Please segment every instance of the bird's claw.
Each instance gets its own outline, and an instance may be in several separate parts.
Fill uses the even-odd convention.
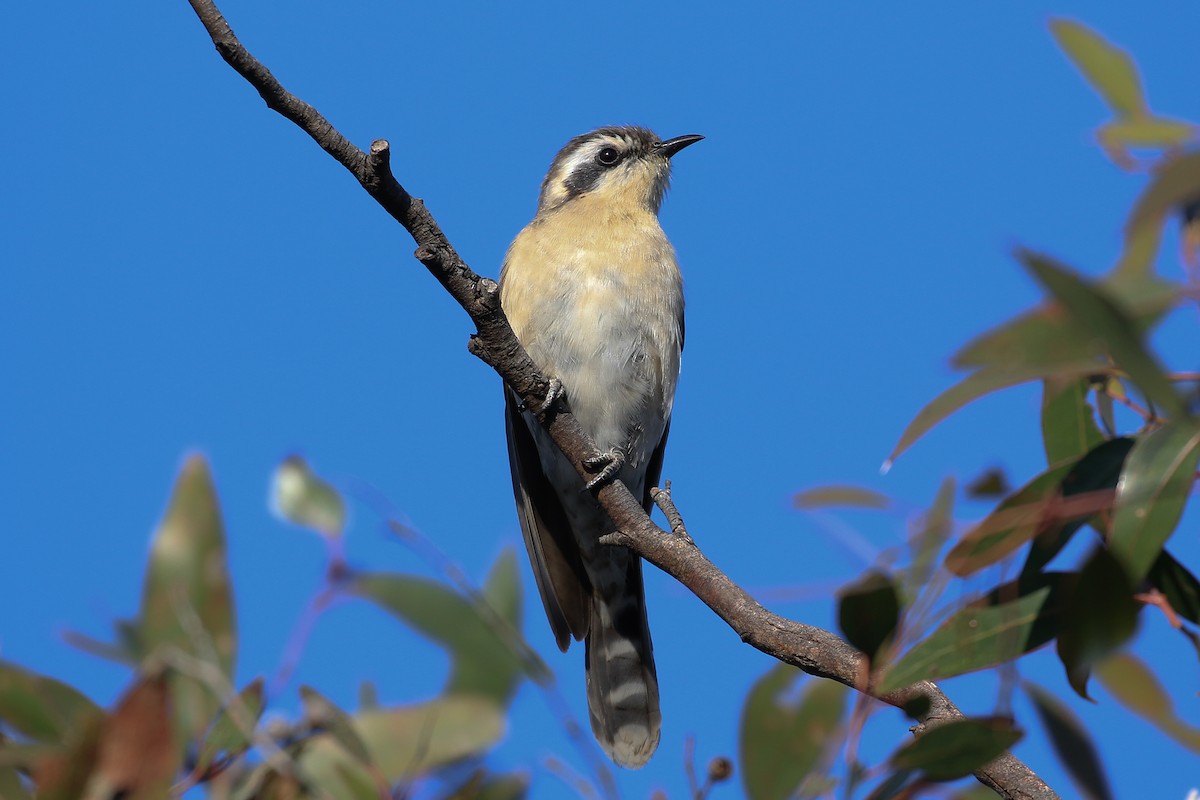
[[[604,485],[614,479],[624,464],[625,460],[625,455],[623,451],[615,447],[606,452],[584,460],[584,466],[590,471],[597,473],[584,487],[587,492]]]
[[[551,411],[557,402],[565,396],[565,389],[561,381],[557,377],[552,377],[548,379],[546,395],[539,409],[539,414],[546,415]]]

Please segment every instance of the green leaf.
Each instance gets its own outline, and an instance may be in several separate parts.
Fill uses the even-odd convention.
[[[1183,146],[1195,138],[1197,134],[1197,127],[1184,121],[1157,116],[1142,116],[1137,118],[1118,119],[1102,125],[1097,131],[1097,137],[1101,145],[1108,151],[1149,148],[1170,150]]]
[[[201,456],[190,456],[180,471],[165,515],[153,537],[136,634],[143,660],[169,656],[171,651],[216,667],[227,681],[232,678],[237,645],[231,581],[228,572],[225,540],[215,489],[208,466]],[[173,701],[173,715],[185,740],[202,736],[220,705],[219,687],[206,685],[177,671],[172,671],[170,679]]]
[[[972,783],[956,790],[946,796],[946,800],[996,800],[1000,795],[989,787],[973,781]]]
[[[1200,583],[1194,575],[1168,552],[1163,549],[1147,577],[1151,585],[1163,593],[1173,610],[1181,616],[1195,624],[1200,624]]]
[[[891,504],[891,499],[885,495],[863,487],[830,485],[798,492],[793,497],[793,506],[798,509],[809,510],[830,507],[850,507],[872,509],[887,509]]]
[[[299,690],[303,702],[305,717],[312,726],[325,731],[348,753],[364,764],[370,764],[370,755],[366,746],[355,731],[350,717],[322,694],[308,686],[301,686]]]
[[[1056,636],[1062,595],[1058,588],[1063,575],[1059,573],[1046,573],[1025,584],[1014,582],[997,587],[986,597],[957,611],[929,636],[916,644],[885,673],[879,687],[880,693],[887,693],[921,681],[950,677],[1008,662],[1047,643]]]
[[[1107,531],[1106,515],[1112,504],[1112,493],[1115,489],[1125,460],[1134,444],[1134,439],[1123,437],[1104,441],[1077,462],[1062,480],[1060,500],[1049,506],[1043,523],[1023,566],[1022,575],[1027,576],[1037,573],[1059,553],[1078,529],[1090,521],[1102,531]]]
[[[1093,358],[1068,363],[1045,365],[1021,365],[1001,367],[986,367],[975,372],[945,391],[924,407],[906,428],[884,465],[885,472],[902,453],[939,423],[969,403],[991,393],[1050,375],[1086,375],[1094,372],[1101,367]]]
[[[79,632],[67,630],[63,632],[62,637],[65,642],[87,654],[132,668],[136,668],[140,660],[138,654],[138,647],[136,641],[132,640],[126,641],[118,637],[118,641],[114,643],[100,640]]]
[[[259,677],[241,691],[239,695],[220,712],[209,731],[199,751],[195,771],[202,772],[215,762],[220,754],[235,756],[245,752],[251,745],[255,727],[264,710],[264,681]]]
[[[782,800],[791,797],[802,781],[821,766],[823,756],[839,740],[846,699],[846,687],[832,681],[817,679],[807,681],[798,703],[787,703],[783,697],[791,688],[800,671],[787,665],[777,665],[754,684],[743,708],[739,736],[742,786],[749,800]]]
[[[849,642],[874,662],[885,644],[891,640],[899,622],[900,606],[898,594],[890,576],[878,571],[870,571],[856,582],[842,589],[838,594],[839,599],[838,612],[839,626]]]
[[[1175,714],[1171,700],[1152,671],[1141,661],[1131,654],[1123,653],[1111,657],[1096,667],[1095,674],[1108,693],[1124,706],[1145,719],[1173,739],[1194,752],[1200,753],[1200,729],[1188,725]]]
[[[1169,290],[1171,297],[1166,307],[1174,305],[1178,298],[1177,287],[1171,282],[1164,279],[1155,272],[1155,264],[1162,240],[1163,225],[1143,227],[1131,234],[1127,229],[1122,252],[1117,262],[1110,271],[1104,283],[1115,295],[1130,303],[1130,308],[1135,307],[1129,297],[1129,287],[1136,293],[1148,286],[1164,291]]]
[[[63,743],[71,732],[88,723],[103,718],[104,712],[87,697],[72,687],[55,679],[28,671],[14,664],[0,660],[0,724],[36,741]]]
[[[1140,605],[1133,597],[1133,587],[1125,570],[1105,547],[1097,546],[1081,569],[1060,617],[1057,652],[1066,670],[1069,683],[1080,696],[1088,700],[1087,683],[1094,665],[1125,643],[1135,633]]]
[[[1130,317],[1112,301],[1104,290],[1088,283],[1066,268],[1045,256],[1028,251],[1018,251],[1018,258],[1054,297],[1068,315],[1085,328],[1103,344],[1104,348],[1146,396],[1173,418],[1184,418],[1188,415],[1185,405],[1156,360],[1145,348],[1140,332]]]
[[[909,539],[909,548],[912,555],[912,564],[903,574],[903,595],[909,603],[927,585],[937,563],[937,557],[953,530],[953,507],[956,485],[953,478],[947,478],[942,481],[932,506],[919,522]]]
[[[475,772],[463,783],[442,796],[443,800],[522,800],[527,796],[530,782],[528,775],[520,773],[501,775],[489,775],[481,769]]]
[[[383,573],[358,575],[348,584],[348,590],[377,604],[448,648],[453,658],[452,672],[447,685],[447,691],[482,694],[502,702],[510,700],[522,675],[529,674],[545,680],[550,671],[521,637],[519,621],[520,594],[515,557],[510,549],[498,561],[489,577],[482,597],[475,603],[437,582],[418,577]]]
[[[531,778],[527,774],[514,773],[514,774],[495,776],[488,778],[479,789],[475,800],[523,800],[527,796]]]
[[[1044,445],[1048,464],[1055,464],[1080,457],[1101,443],[1104,437],[1096,424],[1093,409],[1086,399],[1093,383],[1090,377],[1074,378],[1051,377],[1044,380],[1041,419]]]
[[[33,793],[25,787],[20,778],[19,772],[13,767],[0,767],[0,798],[7,800],[33,800]]]
[[[479,756],[496,744],[504,734],[505,718],[503,708],[490,699],[477,695],[447,695],[433,701],[413,706],[364,711],[351,716],[353,730],[365,746],[370,761],[389,784],[412,779],[469,757]],[[305,774],[324,787],[335,797],[351,795],[353,788],[343,771],[355,772],[356,777],[366,774],[361,765],[329,732],[312,738],[297,758]]]
[[[352,765],[338,764],[334,766],[338,779],[336,786],[327,787],[339,791],[343,788],[349,789],[349,793],[336,795],[339,800],[378,800],[389,795],[384,793],[385,787],[378,786],[367,772]]]
[[[1140,581],[1149,571],[1161,553],[1163,545],[1177,527],[1193,483],[1200,454],[1200,426],[1187,420],[1169,423],[1140,437],[1125,462],[1115,496],[1115,512],[1109,546],[1126,567],[1134,582]]]
[[[949,571],[961,577],[966,577],[1010,555],[1035,536],[1038,532],[1051,502],[1056,499],[1063,479],[1074,466],[1074,462],[1068,462],[1043,472],[998,505],[987,517],[964,536],[947,554],[945,565]]]
[[[333,486],[316,475],[306,461],[298,455],[292,455],[283,460],[275,471],[272,482],[272,507],[279,516],[292,523],[332,538],[341,536],[345,530],[347,515],[343,498]]]
[[[1059,45],[1093,87],[1118,116],[1135,117],[1145,114],[1148,110],[1135,64],[1125,51],[1114,46],[1085,25],[1073,20],[1059,18],[1051,21],[1050,28]]]
[[[1037,371],[1039,377],[1052,376],[1062,372],[1069,374],[1083,374],[1103,367],[1097,360],[1097,352],[1086,333],[1051,306],[1043,305],[1025,312],[1010,320],[977,336],[954,354],[950,362],[955,369],[987,368],[1003,371]]]
[[[998,467],[990,467],[964,486],[964,492],[967,498],[974,500],[994,499],[1006,496],[1011,492],[1011,486],[1003,469]]]
[[[1067,706],[1051,693],[1039,686],[1028,681],[1022,681],[1022,686],[1030,698],[1059,760],[1065,767],[1082,796],[1095,800],[1112,800],[1113,797],[1104,768],[1094,745],[1084,726],[1078,718]]]
[[[894,800],[894,798],[908,798],[918,775],[915,770],[902,770],[891,774],[884,780],[867,796],[866,800]]]
[[[1160,228],[1167,217],[1188,203],[1193,202],[1200,193],[1200,151],[1192,151],[1166,160],[1156,172],[1135,204],[1126,223],[1126,236],[1128,240]]]
[[[951,363],[955,368],[988,367],[1000,370],[1023,370],[1039,373],[1040,377],[1084,375],[1094,372],[1109,372],[1112,368],[1097,359],[1103,353],[1088,330],[1063,313],[1054,304],[1042,304],[976,337],[953,356]],[[1152,229],[1149,234],[1128,241],[1122,262],[1102,284],[1111,295],[1120,298],[1122,305],[1142,329],[1149,328],[1178,301],[1178,286],[1149,272],[1157,248],[1158,238]]]
[[[78,800],[83,797],[98,760],[102,734],[106,721],[104,716],[88,719],[69,733],[67,745],[60,753],[40,760],[36,769],[38,787],[37,800]]]
[[[890,759],[892,767],[903,770],[922,770],[924,780],[941,782],[965,777],[1004,753],[1022,737],[1022,733],[1014,728],[1011,720],[1003,718],[969,718],[946,723],[928,731],[896,752]]]

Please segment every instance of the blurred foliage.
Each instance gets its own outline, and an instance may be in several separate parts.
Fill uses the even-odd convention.
[[[1022,655],[1053,643],[1070,686],[1085,699],[1093,676],[1122,705],[1186,747],[1200,753],[1200,730],[1181,719],[1150,667],[1126,651],[1149,609],[1183,634],[1185,652],[1200,651],[1200,581],[1165,549],[1192,494],[1200,455],[1199,374],[1171,372],[1147,338],[1166,315],[1200,296],[1200,144],[1196,126],[1152,112],[1130,55],[1076,21],[1056,20],[1049,26],[1061,49],[1113,111],[1095,135],[1105,154],[1120,167],[1151,174],[1126,223],[1124,252],[1109,272],[1095,280],[1042,253],[1018,248],[1013,257],[1045,290],[1046,301],[973,339],[951,359],[966,375],[916,414],[884,465],[889,465],[943,419],[986,394],[1036,380],[1043,389],[1038,423],[1047,466],[1014,490],[998,468],[966,484],[965,498],[996,502],[985,519],[960,531],[953,518],[958,486],[946,479],[927,511],[913,516],[902,558],[877,565],[838,594],[838,622],[849,643],[864,653],[862,682],[885,692],[982,669],[1003,668],[1011,687]],[[528,792],[528,776],[493,772],[483,759],[505,734],[509,705],[523,680],[551,692],[555,677],[521,635],[521,587],[515,554],[502,554],[479,589],[448,569],[445,580],[355,569],[342,556],[349,512],[341,494],[298,456],[283,460],[272,480],[271,505],[280,518],[323,536],[329,556],[326,584],[308,612],[315,617],[336,598],[370,602],[448,650],[451,667],[441,694],[423,702],[385,707],[365,685],[359,709],[342,709],[314,687],[299,687],[299,719],[279,717],[281,679],[234,686],[239,633],[217,492],[206,461],[196,455],[185,461],[150,549],[138,616],[116,622],[113,643],[71,636],[83,649],[131,666],[128,689],[106,710],[74,688],[21,666],[0,661],[0,798],[151,800],[203,787],[213,798],[381,798],[422,795],[453,800],[519,800]],[[736,774],[751,800],[865,793],[867,797],[980,796],[978,787],[948,790],[940,784],[967,776],[1020,740],[1023,730],[1007,713],[936,724],[875,766],[859,762],[857,740],[877,704],[831,681],[806,678],[790,666],[775,666],[750,688],[741,717],[738,766],[722,756],[711,759],[703,786],[688,765],[693,797],[702,799]],[[1023,680],[1036,717],[1082,796],[1111,798],[1103,764],[1067,701]],[[806,511],[845,507],[895,514],[902,505],[870,489],[838,484],[796,493],[795,508]],[[1186,282],[1161,277],[1154,268],[1165,227],[1179,218]],[[945,604],[948,584],[1020,564],[988,590]],[[1088,542],[1082,563],[1051,566],[1081,530]],[[904,712],[922,719],[930,703],[918,694]],[[600,766],[596,781],[611,796],[612,780]],[[569,739],[579,726],[564,718]]]
[[[129,687],[111,710],[105,711],[72,687],[13,664],[0,664],[0,798],[158,800],[203,785],[214,798],[386,798],[439,775],[449,787],[463,765],[478,764],[505,733],[507,707],[520,681],[531,673],[548,682],[546,669],[531,651],[520,633],[521,594],[515,555],[510,550],[499,557],[480,592],[470,598],[429,579],[390,573],[360,574],[342,561],[341,548],[330,547],[328,577],[318,612],[336,596],[363,598],[394,614],[451,651],[451,676],[441,696],[417,704],[381,707],[371,701],[358,711],[343,710],[313,687],[299,687],[300,719],[260,722],[273,700],[260,677],[239,691],[232,684],[237,631],[221,513],[207,463],[195,455],[184,462],[163,519],[151,543],[140,613],[136,620],[118,622],[115,645],[78,638],[90,649],[133,666]],[[346,511],[339,493],[293,456],[277,470],[272,500],[277,511],[289,521],[335,540],[342,535]],[[525,796],[528,780],[522,775],[494,774],[479,766],[469,781],[434,797],[518,799]]]
[[[972,718],[936,727],[897,751],[887,764],[869,768],[848,759],[848,784],[874,781],[871,799],[941,793],[936,783],[968,774],[1010,746],[1021,736],[1007,700],[1023,655],[1053,643],[1069,686],[1089,701],[1089,680],[1095,675],[1111,697],[1193,751],[1200,752],[1200,731],[1179,718],[1150,667],[1126,652],[1148,612],[1183,635],[1181,655],[1200,653],[1200,581],[1165,549],[1191,497],[1200,459],[1199,373],[1170,371],[1148,337],[1169,312],[1200,299],[1200,136],[1197,126],[1151,112],[1133,61],[1127,53],[1075,20],[1053,20],[1050,28],[1060,47],[1109,106],[1114,118],[1097,129],[1097,141],[1116,166],[1151,175],[1124,226],[1125,247],[1118,264],[1096,280],[1047,255],[1019,247],[1013,257],[1045,289],[1045,302],[982,334],[955,353],[951,363],[968,374],[920,410],[885,461],[885,469],[938,423],[973,401],[1010,386],[1036,381],[1042,385],[1040,429],[1047,467],[1013,491],[1003,473],[994,469],[967,485],[964,497],[996,503],[983,520],[952,533],[953,484],[913,524],[924,546],[909,545],[909,566],[897,567],[890,558],[841,591],[838,617],[848,641],[867,656],[873,683],[882,692],[989,668],[1001,669],[1000,717]],[[1108,780],[1090,738],[1064,699],[1024,681],[1040,724],[1082,797],[1111,798]],[[899,506],[869,489],[842,485],[810,488],[795,497],[802,510],[833,506],[885,509]],[[1175,218],[1181,223],[1184,282],[1156,275],[1155,262],[1166,227]],[[949,581],[1011,572],[1014,565],[1020,572],[981,592],[957,589],[954,603],[939,602]],[[1080,531],[1090,530],[1084,558],[1072,566],[1059,557]],[[859,728],[875,704],[861,703],[842,730]],[[776,797],[770,782],[747,786],[751,798]],[[930,568],[947,538],[953,540],[944,556]],[[843,733],[847,752],[853,752],[855,736]]]

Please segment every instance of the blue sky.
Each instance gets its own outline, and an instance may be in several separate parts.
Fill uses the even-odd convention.
[[[224,1],[220,7],[249,49],[360,146],[388,137],[398,179],[427,203],[469,264],[494,277],[508,242],[533,214],[541,176],[563,141],[602,123],[644,123],[666,136],[701,132],[707,140],[681,154],[662,217],[686,275],[689,337],[665,470],[695,538],[712,560],[782,614],[829,627],[833,592],[903,537],[901,517],[845,515],[866,548],[851,549],[820,520],[790,510],[792,492],[826,482],[857,482],[901,498],[912,510],[930,502],[944,475],[966,480],[997,464],[1019,483],[1042,466],[1035,390],[1016,390],[985,400],[938,428],[881,477],[877,469],[914,413],[954,379],[946,359],[964,341],[1037,301],[1038,290],[1008,254],[1015,243],[1046,250],[1089,273],[1103,272],[1118,255],[1123,217],[1145,180],[1112,167],[1090,137],[1107,110],[1054,45],[1045,25],[1052,14],[1082,19],[1135,54],[1155,110],[1195,120],[1197,3],[1103,3],[725,5],[388,4]],[[62,630],[105,634],[109,620],[136,612],[146,545],[183,455],[199,449],[211,460],[225,512],[242,636],[241,679],[274,671],[292,624],[321,580],[322,544],[269,515],[266,484],[277,461],[296,451],[344,487],[368,484],[475,577],[520,537],[509,488],[498,378],[465,351],[470,322],[411,257],[412,241],[309,139],[273,112],[219,59],[185,0],[127,5],[16,5],[4,51],[3,218],[0,234],[0,471],[5,559],[0,572],[0,656],[73,682],[106,703],[122,688],[126,672],[66,647]],[[739,706],[752,681],[770,666],[673,581],[650,569],[647,584],[666,722],[661,750],[646,771],[618,775],[626,797],[645,797],[656,786],[682,797],[684,737],[695,734],[700,757],[735,753]],[[374,680],[385,703],[427,697],[442,685],[445,656],[378,611],[347,603],[320,620],[295,678],[351,706],[360,680]],[[1099,705],[1070,701],[1096,736],[1118,796],[1182,797],[1200,782],[1196,758],[1098,692]],[[532,771],[535,797],[561,796],[563,786],[540,766],[548,750],[574,761],[542,699],[529,687],[518,698],[511,732],[492,762]],[[1184,719],[1200,720],[1195,654],[1153,614],[1145,614],[1138,652],[1159,670]],[[354,563],[381,569],[427,571],[359,502],[347,549]],[[556,668],[575,713],[583,719],[582,648],[560,657],[534,597],[526,594],[527,635]],[[1161,335],[1174,367],[1194,369],[1195,316],[1183,312]],[[965,710],[991,713],[997,682],[987,677],[945,684]],[[1036,733],[1017,752],[1065,794],[1074,793]],[[1051,652],[1032,657],[1025,673],[1063,694],[1069,691]],[[1186,564],[1200,566],[1195,516],[1187,517],[1171,547]],[[902,719],[882,713],[875,758],[905,736]],[[988,509],[971,503],[957,510],[964,525]],[[1176,278],[1180,268],[1168,247],[1161,269]],[[1017,715],[1036,728],[1029,706],[1018,700]],[[987,588],[988,576],[951,592]]]

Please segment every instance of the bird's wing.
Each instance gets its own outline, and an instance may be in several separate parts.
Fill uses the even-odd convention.
[[[647,464],[643,500],[643,506],[649,516],[652,512],[654,502],[651,497],[651,490],[659,485],[665,453],[665,449],[670,427],[670,418],[667,419],[661,439],[652,454]]]
[[[648,515],[652,513],[654,505],[650,492],[653,488],[658,487],[665,455],[665,449],[670,427],[670,418],[669,415],[665,422],[663,433],[659,442],[648,461],[644,487],[643,505]],[[684,314],[680,313],[678,319],[680,347],[680,355],[682,353],[685,336]]]
[[[571,636],[580,641],[586,634],[589,626],[591,589],[570,524],[554,488],[543,472],[536,443],[522,415],[519,399],[506,387],[506,429],[511,473],[519,520],[541,599],[560,650],[567,651]]]

